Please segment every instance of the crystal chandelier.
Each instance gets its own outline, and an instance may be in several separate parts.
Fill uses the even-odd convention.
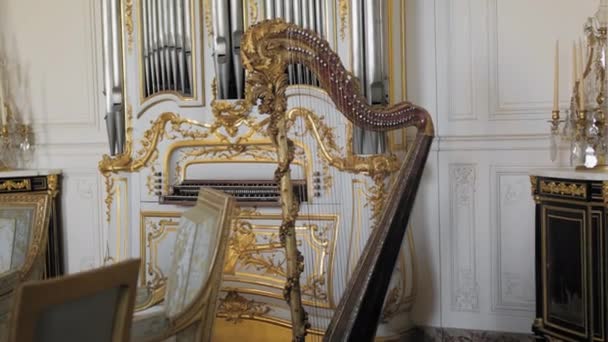
[[[574,44],[573,51],[573,83],[571,99],[569,106],[565,111],[564,119],[560,119],[560,110],[558,101],[559,69],[558,45],[556,46],[555,65],[554,100],[551,123],[550,146],[551,160],[555,161],[557,157],[558,139],[570,143],[570,164],[581,170],[605,169],[608,158],[608,136],[605,122],[608,105],[606,101],[606,58],[607,52],[608,0],[602,0],[599,8],[594,17],[588,19],[584,27],[584,40]]]
[[[32,140],[33,136],[29,120],[25,118],[23,114],[16,111],[12,111],[8,101],[6,101],[6,94],[4,85],[9,83],[7,81],[6,62],[0,60],[0,171],[3,171],[27,167],[31,161],[33,154],[33,147]]]

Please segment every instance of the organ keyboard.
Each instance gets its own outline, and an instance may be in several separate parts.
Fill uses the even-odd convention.
[[[193,205],[195,204],[201,188],[207,187],[222,191],[231,195],[235,198],[240,205],[249,206],[280,206],[280,189],[278,183],[273,180],[184,180],[184,181],[171,187],[169,193],[165,195],[159,193],[159,202],[162,204]],[[308,194],[306,180],[293,180],[293,189],[295,196],[299,202],[306,202]]]

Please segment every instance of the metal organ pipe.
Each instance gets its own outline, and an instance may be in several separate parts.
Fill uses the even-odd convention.
[[[217,99],[241,99],[244,94],[244,72],[240,55],[240,40],[245,29],[244,24],[245,13],[242,0],[213,0],[212,7],[213,14],[214,40],[213,53],[216,72],[217,94]],[[286,21],[309,29],[316,32],[322,36],[325,36],[324,20],[325,16],[324,0],[263,0],[264,14],[266,19],[282,18]],[[290,84],[299,84],[318,85],[316,78],[308,69],[301,65],[288,65],[287,71]],[[362,15],[358,20],[363,20]]]
[[[230,83],[231,54],[229,52],[231,46],[230,35],[230,21],[229,10],[227,1],[215,1],[213,6],[214,12],[214,60],[216,72],[217,88],[217,99],[225,99],[229,97]]]
[[[124,150],[125,140],[126,136],[125,125],[125,115],[123,105],[123,83],[122,43],[121,34],[122,30],[120,29],[122,25],[121,20],[120,0],[113,0],[112,3],[113,18],[112,23],[113,30],[112,34],[113,40],[113,47],[112,52],[113,58],[113,87],[112,91],[113,105],[113,110],[116,123],[115,127],[116,133],[116,143],[117,151],[120,155]]]
[[[184,19],[183,21],[184,13],[184,8],[182,0],[176,0],[176,50],[177,54],[176,58],[177,66],[179,74],[178,73],[179,87],[180,85],[179,91],[186,94],[186,89],[185,78],[186,80],[185,70],[184,39]]]
[[[157,13],[157,9],[156,2],[159,0],[150,0],[150,11],[151,16],[149,21],[151,25],[151,47],[152,51],[151,53],[154,64],[154,75],[156,92],[161,91],[162,85],[162,81],[160,75],[160,59],[158,53],[159,49],[158,40],[159,42],[158,31]]]
[[[382,3],[374,0],[351,0],[351,27],[353,47],[353,61],[352,72],[359,80],[369,104],[386,104],[385,72],[384,37],[383,27],[385,15]],[[383,153],[386,148],[386,141],[385,134],[368,131],[355,127],[353,133],[354,152],[358,154],[370,154]]]
[[[275,18],[275,14],[274,7],[275,5],[274,0],[265,0],[265,13],[266,19],[271,19]],[[220,1],[222,0],[218,0],[216,1]]]
[[[111,21],[110,17],[111,9],[110,0],[105,0],[102,4],[103,43],[103,61],[104,83],[105,107],[105,115],[106,125],[111,155],[115,155],[116,151],[115,122],[115,118],[113,113],[112,90],[112,50]]]
[[[242,0],[230,0],[231,31],[232,37],[232,49],[233,72],[235,76],[236,90],[236,98],[241,99],[244,93],[244,71],[241,59],[241,38],[243,34],[244,25],[243,22],[243,4]]]
[[[144,70],[145,96],[147,96],[153,91],[151,82],[150,77],[149,46],[148,35],[148,8],[147,4],[148,0],[144,0],[142,8],[142,29],[143,33],[142,42],[142,50],[143,54]]]
[[[168,0],[167,3],[169,8],[168,12],[169,20],[169,32],[168,41],[169,47],[170,59],[171,69],[170,67],[171,75],[171,90],[177,90],[177,83],[178,85],[177,76],[177,63],[176,40],[176,25],[175,0]]]
[[[293,21],[293,0],[284,0],[284,17],[286,21],[292,23]],[[291,84],[295,84],[296,76],[295,74],[296,70],[294,64],[290,64],[287,68],[288,68],[288,73],[289,83]]]
[[[102,4],[103,46],[103,55],[105,107],[105,116],[110,149],[110,154],[122,153],[124,149],[125,133],[125,118],[123,110],[122,61],[122,48],[120,10],[120,0],[105,0]]]
[[[193,33],[191,27],[191,14],[192,10],[189,0],[180,0],[184,2],[183,3],[184,13],[183,11],[184,23],[184,46],[186,76],[186,90],[183,92],[186,94],[193,95],[193,82],[192,59],[192,35]]]
[[[142,35],[143,81],[144,96],[147,97],[163,91],[173,91],[188,96],[192,95],[191,82],[191,39],[190,18],[191,8],[189,0],[142,0]]]
[[[294,9],[293,23],[299,26],[303,26],[302,15],[302,2],[305,0],[293,0],[293,11]],[[295,66],[295,74],[296,72],[295,80],[297,84],[304,84],[303,71],[303,67],[300,63]]]
[[[275,0],[275,18],[285,18],[284,5],[284,4],[283,0]]]

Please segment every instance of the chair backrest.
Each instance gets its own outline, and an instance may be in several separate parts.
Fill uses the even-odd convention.
[[[165,300],[167,316],[178,325],[186,326],[198,319],[202,320],[199,324],[199,331],[209,335],[216,307],[227,243],[230,230],[231,219],[234,203],[232,197],[219,191],[205,188],[200,191],[197,204],[194,208],[185,212],[181,218],[173,254],[171,272],[168,276]]]
[[[50,213],[50,206],[51,196],[44,191],[24,194],[13,193],[5,194],[0,194],[0,276],[11,271],[21,271],[21,279],[28,279],[30,273],[36,269],[46,250],[47,230]]]
[[[49,280],[27,282],[18,288],[15,299],[15,309],[12,316],[9,341],[28,342],[38,341],[53,342],[77,342],[83,341],[90,342],[105,341],[120,342],[129,340],[137,278],[140,264],[140,259],[133,259],[98,269]]]

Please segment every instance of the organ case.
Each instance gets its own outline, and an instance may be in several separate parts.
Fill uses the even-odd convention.
[[[105,177],[107,226],[102,238],[105,260],[111,263],[134,255],[146,261],[140,275],[140,284],[153,290],[150,304],[162,298],[170,251],[177,227],[177,219],[198,185],[231,190],[242,202],[239,214],[235,219],[225,269],[222,300],[217,319],[237,323],[230,331],[253,323],[277,336],[289,336],[289,309],[282,299],[282,290],[285,279],[284,256],[277,234],[281,222],[273,177],[277,156],[265,130],[266,118],[257,114],[257,107],[247,104],[244,81],[241,86],[238,38],[242,30],[263,19],[283,16],[286,20],[314,29],[328,40],[348,68],[366,84],[366,93],[371,103],[393,102],[405,99],[405,4],[400,1],[314,1],[123,0],[119,2],[122,63],[122,97],[124,113],[125,139],[123,153],[100,160],[100,170]],[[300,247],[305,257],[305,271],[301,278],[304,303],[310,315],[312,335],[322,335],[382,207],[388,184],[406,150],[404,131],[387,136],[384,153],[360,154],[362,135],[336,109],[326,93],[302,65],[291,65],[287,69],[290,85],[287,90],[289,123],[297,129],[289,133],[296,146],[292,172],[300,208],[296,229]],[[412,235],[408,233],[388,294],[378,336],[396,336],[410,327],[407,316],[415,295],[415,268]],[[384,14],[375,32],[383,32],[382,54],[362,49],[370,38],[355,39],[365,30],[365,16],[357,15],[373,2],[381,5],[374,9]],[[366,58],[382,60],[375,71],[363,70]],[[217,329],[220,337],[230,333],[227,329]],[[263,201],[250,195],[263,194]]]

